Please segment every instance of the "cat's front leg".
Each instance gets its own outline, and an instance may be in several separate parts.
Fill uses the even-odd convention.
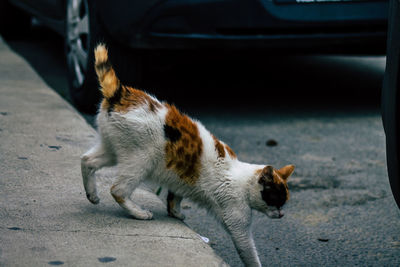
[[[231,236],[240,257],[244,263],[246,267],[260,267],[262,266],[257,253],[253,238],[250,232],[244,229],[237,232],[235,231],[237,230],[231,231]]]
[[[168,191],[167,201],[167,205],[168,215],[172,217],[174,217],[178,219],[183,220],[185,219],[185,216],[181,213],[180,208],[180,204],[182,199],[183,198],[179,196],[170,191]]]
[[[237,251],[245,266],[250,267],[260,267],[261,265],[257,252],[250,228],[251,222],[251,211],[249,208],[245,208],[235,207],[237,208],[227,211],[223,212],[223,222],[227,230],[230,234],[233,242]]]

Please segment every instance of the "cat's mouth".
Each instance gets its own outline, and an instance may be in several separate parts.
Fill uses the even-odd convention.
[[[269,217],[273,219],[279,219],[283,217],[284,215],[283,211],[279,208],[271,208],[269,209],[268,209],[266,213],[268,217]]]

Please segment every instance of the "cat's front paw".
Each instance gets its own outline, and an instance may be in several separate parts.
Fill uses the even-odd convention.
[[[98,204],[100,201],[99,197],[95,194],[86,194],[88,200],[93,204]]]

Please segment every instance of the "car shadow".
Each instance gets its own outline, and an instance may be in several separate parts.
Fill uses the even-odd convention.
[[[334,110],[367,108],[378,109],[380,104],[380,93],[384,71],[385,56],[352,56],[297,54],[292,54],[281,51],[277,54],[272,53],[240,51],[220,53],[215,51],[190,52],[186,51],[177,51],[173,53],[155,53],[147,62],[144,75],[144,89],[155,94],[158,98],[174,103],[189,112],[201,109],[212,111],[224,109],[234,112],[239,106],[241,111],[246,110],[255,112],[273,110],[323,110],[327,109]],[[28,35],[6,40],[11,49],[24,58],[50,87],[65,99],[71,103],[69,94],[63,41],[62,37],[42,27],[34,27]],[[93,125],[93,117],[89,115],[85,118]]]

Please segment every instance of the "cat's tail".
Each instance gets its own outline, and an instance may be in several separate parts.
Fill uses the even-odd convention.
[[[98,44],[94,51],[95,57],[95,68],[104,98],[109,99],[113,97],[120,88],[120,81],[116,75],[111,63],[108,58],[108,50],[104,44]]]

